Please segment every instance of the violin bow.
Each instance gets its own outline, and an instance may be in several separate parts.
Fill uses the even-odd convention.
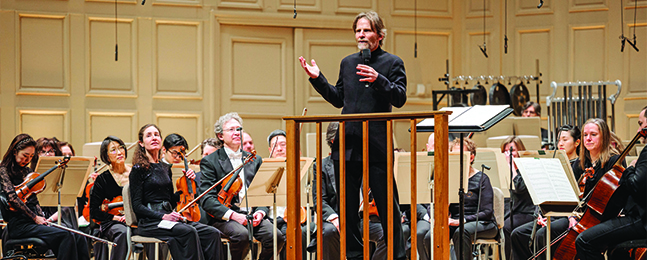
[[[178,213],[182,213],[192,205],[202,198],[205,195],[212,190],[218,185],[222,183],[227,177],[233,174],[255,158],[256,158],[256,152],[254,149],[251,154],[246,157],[242,164],[234,169],[225,176],[215,183],[209,188],[203,192],[201,194],[178,211]]]

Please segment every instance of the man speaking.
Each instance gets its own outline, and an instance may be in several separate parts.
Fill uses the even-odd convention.
[[[371,11],[357,15],[353,23],[356,41],[361,51],[347,56],[341,61],[338,82],[332,86],[320,71],[314,59],[308,65],[303,56],[299,58],[301,65],[310,77],[309,81],[321,96],[336,108],[342,108],[342,114],[392,112],[392,106],[400,108],[406,103],[406,75],[403,61],[398,57],[381,49],[386,34],[386,30],[383,22],[376,12]],[[394,205],[391,220],[390,229],[394,231],[393,244],[396,259],[405,259],[405,248],[400,219],[398,192],[394,184],[394,198],[387,198],[387,153],[393,153],[386,148],[387,138],[385,121],[370,121],[369,126],[369,184],[380,216],[387,216],[387,201],[392,200]],[[345,131],[346,137],[346,199],[347,241],[347,259],[358,259],[362,257],[362,235],[355,224],[360,222],[358,214],[360,186],[362,182],[362,122],[347,122]],[[332,156],[336,170],[337,190],[339,190],[339,137],[337,132],[332,149]],[[386,221],[382,221],[385,239],[388,228]],[[333,218],[325,221],[334,221]]]

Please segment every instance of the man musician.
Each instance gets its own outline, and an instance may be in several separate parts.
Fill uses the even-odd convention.
[[[358,46],[362,51],[348,56],[341,61],[338,82],[332,86],[320,71],[313,59],[310,66],[302,56],[299,60],[315,90],[326,100],[334,106],[342,109],[342,114],[391,112],[393,106],[402,107],[406,101],[406,75],[403,61],[398,57],[384,51],[381,47],[386,34],[384,23],[375,11],[357,14],[352,26]],[[387,180],[393,176],[387,176],[387,153],[393,153],[386,148],[387,138],[393,138],[386,134],[386,121],[370,121],[369,126],[369,175],[370,187],[373,191],[378,211],[381,216],[391,215],[392,222],[390,226],[394,234],[392,243],[396,259],[405,259],[405,247],[400,219],[398,192],[394,184],[394,194],[392,198],[387,198]],[[337,170],[339,165],[339,160],[346,160],[347,198],[346,220],[350,223],[347,234],[347,258],[353,259],[362,257],[362,237],[358,227],[353,224],[359,223],[358,211],[359,203],[359,189],[362,181],[362,122],[347,122],[346,127],[346,158],[339,158],[339,138],[335,138],[332,151],[332,158]],[[390,199],[394,205],[393,212],[387,212],[387,203]],[[386,220],[382,224],[384,231],[388,230]],[[338,171],[335,178],[339,178]]]
[[[224,205],[218,200],[218,194],[226,182],[207,193],[202,199],[201,204],[208,216],[208,223],[218,229],[230,240],[232,259],[243,259],[249,250],[250,245],[249,240],[247,213],[253,213],[252,229],[254,237],[262,243],[261,260],[272,259],[273,253],[273,241],[272,224],[264,218],[268,213],[268,207],[248,208],[239,208],[240,204],[244,201],[246,190],[252,181],[262,162],[261,158],[257,157],[242,168],[239,174],[243,185],[242,189],[236,194],[232,194],[233,198],[230,208]],[[216,123],[214,129],[217,138],[223,141],[223,147],[202,159],[200,164],[202,176],[200,191],[204,192],[234,169],[241,165],[249,153],[241,150],[242,120],[237,113],[233,112],[220,117]],[[278,250],[281,250],[285,242],[285,236],[278,230],[277,235]]]

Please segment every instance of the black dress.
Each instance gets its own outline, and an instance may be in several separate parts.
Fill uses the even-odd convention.
[[[163,163],[151,163],[147,170],[140,165],[134,165],[129,176],[132,208],[138,219],[139,234],[143,236],[154,237],[166,241],[174,259],[222,259],[222,252],[221,234],[216,228],[196,222],[177,223],[170,229],[159,228],[158,225],[162,220],[163,215],[172,212],[176,205],[178,198],[174,194],[170,167]]]
[[[36,224],[35,220],[37,216],[43,216],[43,214],[36,195],[30,196],[25,204],[20,200],[15,192],[14,185],[19,185],[31,170],[27,167],[16,166],[13,170],[5,167],[0,167],[0,185],[2,188],[3,195],[7,197],[8,204],[18,211],[6,210],[3,216],[5,222],[7,222],[7,237],[9,240],[13,238],[27,238],[36,237],[41,239],[47,244],[57,257],[57,259],[73,260],[82,259],[80,260],[89,259],[89,255],[87,243],[84,237],[58,228]]]

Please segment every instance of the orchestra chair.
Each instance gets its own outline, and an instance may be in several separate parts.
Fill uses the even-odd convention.
[[[48,255],[49,246],[41,239],[36,237],[13,239],[7,239],[4,228],[6,225],[3,220],[3,215],[6,215],[9,206],[7,199],[4,193],[0,192],[0,222],[2,222],[2,233],[0,247],[0,254],[3,258],[1,259],[27,259],[27,257],[43,259],[55,259],[54,255]]]
[[[631,240],[623,242],[615,246],[616,249],[634,249],[631,253],[630,256],[631,259],[638,259],[635,254],[636,254],[636,250],[635,249],[642,248],[647,248],[647,239],[638,239],[636,240]]]
[[[159,260],[159,245],[167,243],[165,241],[152,237],[147,237],[133,234],[133,228],[136,232],[137,224],[137,220],[131,204],[131,199],[129,187],[129,184],[126,184],[122,190],[123,201],[124,211],[124,215],[126,219],[126,225],[128,226],[127,233],[129,248],[129,254],[133,253],[132,246],[134,244],[155,244],[155,260]],[[146,257],[146,250],[143,250],[144,257]],[[135,259],[139,259],[139,257],[135,257]],[[127,257],[128,260],[131,257]],[[168,255],[170,258],[170,253]]]
[[[487,252],[491,252],[492,259],[500,259],[505,260],[505,253],[502,254],[502,248],[505,243],[504,238],[503,230],[504,220],[504,197],[503,193],[500,189],[496,187],[492,187],[494,196],[493,203],[493,208],[496,221],[499,233],[495,238],[484,239],[478,238],[474,243],[477,247],[478,255],[479,253],[478,259],[482,259],[487,258],[489,259],[489,255],[482,255],[482,247],[484,246],[488,248]],[[497,250],[492,250],[493,245],[497,245]]]

